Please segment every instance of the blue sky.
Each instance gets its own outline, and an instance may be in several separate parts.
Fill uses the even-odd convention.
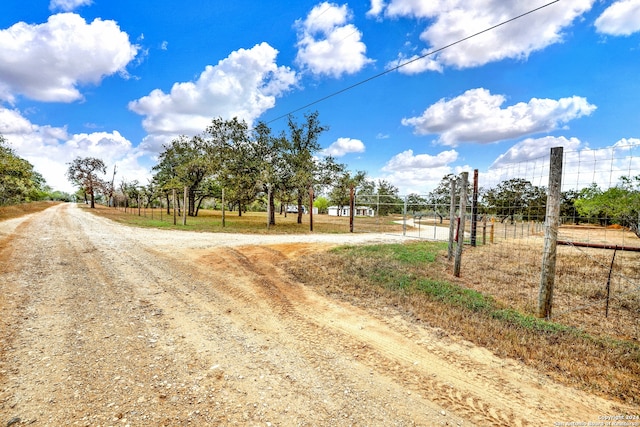
[[[147,182],[161,146],[180,134],[193,135],[203,131],[213,117],[239,117],[251,124],[263,119],[277,132],[285,127],[284,115],[420,56],[550,2],[546,1],[462,0],[375,0],[349,3],[305,1],[232,1],[29,0],[2,0],[0,7],[0,131],[20,156],[30,161],[54,189],[73,191],[64,175],[69,162],[78,156],[98,157],[119,170],[115,180]],[[560,0],[517,20],[371,80],[293,114],[301,121],[305,112],[318,110],[321,122],[330,128],[319,140],[325,151],[354,171],[365,170],[369,178],[390,180],[403,194],[430,192],[446,174],[479,169],[488,179],[492,166],[538,159],[556,145],[580,156],[602,147],[640,146],[640,0],[601,1],[589,0]],[[637,157],[633,158],[633,170],[640,170]]]

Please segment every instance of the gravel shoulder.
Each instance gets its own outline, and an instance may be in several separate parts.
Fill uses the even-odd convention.
[[[20,219],[0,223],[0,425],[159,426],[206,425],[308,426],[549,425],[573,422],[598,422],[604,416],[631,414],[630,409],[560,385],[517,362],[497,358],[488,351],[408,321],[392,308],[366,310],[319,294],[292,279],[278,265],[286,259],[339,244],[396,241],[402,237],[387,235],[339,235],[257,236],[153,230],[126,227],[88,213],[71,204],[62,204]]]

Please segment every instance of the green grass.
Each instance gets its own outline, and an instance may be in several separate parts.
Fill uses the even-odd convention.
[[[564,333],[569,332],[575,335],[584,335],[580,330],[523,313],[498,302],[491,296],[450,282],[446,280],[424,277],[425,266],[436,261],[439,255],[443,255],[447,245],[439,242],[420,242],[411,244],[391,244],[360,246],[345,246],[333,249],[333,252],[352,260],[366,258],[370,259],[367,265],[375,265],[368,270],[362,269],[353,272],[374,284],[392,290],[399,290],[421,294],[432,300],[454,308],[477,313],[507,325],[535,332],[554,333]]]
[[[375,245],[359,246],[345,246],[333,249],[334,252],[340,252],[348,256],[374,256],[380,258],[382,261],[391,259],[406,265],[420,265],[424,263],[430,263],[435,261],[438,253],[442,250],[446,248],[446,244],[439,242],[422,242],[414,245],[394,244]]]
[[[640,345],[636,342],[611,335],[588,332],[579,327],[538,318],[515,307],[511,301],[499,300],[494,295],[465,286],[465,279],[452,277],[450,263],[446,259],[446,244],[413,240],[404,244],[391,244],[364,246],[343,246],[324,253],[309,255],[306,259],[292,262],[288,268],[301,282],[340,298],[351,295],[358,304],[393,306],[415,319],[486,348],[500,357],[517,359],[566,384],[628,403],[640,405]],[[495,286],[515,286],[510,283],[502,283]]]

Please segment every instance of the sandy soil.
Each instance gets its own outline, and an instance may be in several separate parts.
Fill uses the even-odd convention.
[[[0,222],[0,425],[156,426],[219,425],[267,426],[560,425],[573,422],[596,423],[607,417],[631,415],[628,408],[551,382],[548,378],[512,360],[499,359],[486,350],[408,321],[391,307],[367,310],[319,295],[289,277],[279,266],[280,261],[337,244],[397,240],[397,236],[361,235],[250,236],[180,232],[128,228],[90,214],[68,203],[22,219]]]

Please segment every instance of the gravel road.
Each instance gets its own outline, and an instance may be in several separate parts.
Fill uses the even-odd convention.
[[[0,425],[71,426],[311,426],[552,425],[559,423],[598,421],[601,416],[628,413],[616,404],[557,384],[516,361],[497,358],[487,350],[410,321],[390,307],[364,309],[322,296],[294,280],[279,266],[285,259],[338,244],[395,241],[401,237],[386,235],[335,235],[257,236],[198,233],[130,228],[93,215],[71,204],[62,204],[30,216],[0,224]]]

